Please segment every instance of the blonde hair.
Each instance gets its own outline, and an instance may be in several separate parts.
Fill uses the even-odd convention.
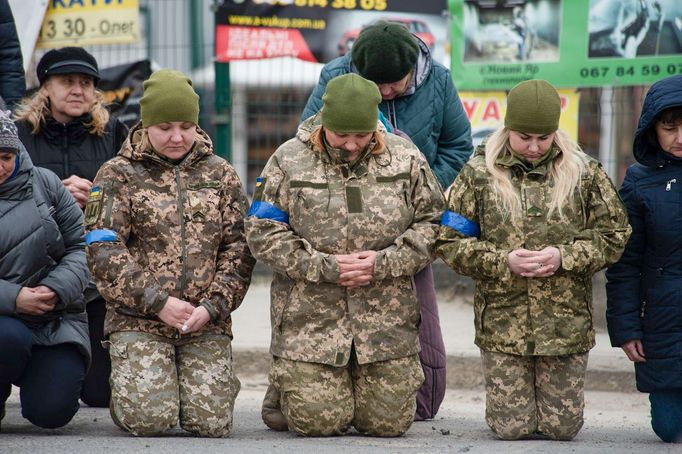
[[[14,115],[14,119],[18,121],[26,121],[32,126],[31,133],[35,135],[39,133],[42,125],[45,121],[47,117],[52,116],[49,105],[49,99],[42,88],[30,97],[24,98],[15,109]],[[103,93],[96,89],[94,93],[95,100],[89,111],[92,117],[91,122],[85,124],[91,134],[102,136],[109,121],[110,115],[104,104],[105,100]]]
[[[556,130],[552,145],[561,151],[549,166],[549,175],[548,182],[554,182],[550,186],[552,195],[549,207],[548,218],[556,211],[563,218],[562,206],[568,201],[573,202],[575,188],[579,186],[581,176],[585,166],[585,161],[581,158],[582,150],[564,131]],[[506,219],[517,220],[521,217],[522,211],[521,200],[518,192],[513,186],[510,175],[510,170],[496,164],[498,157],[507,149],[509,141],[509,129],[501,128],[490,136],[485,145],[485,160],[486,168],[489,174],[493,192],[496,196],[496,205]]]
[[[310,133],[310,140],[313,146],[313,150],[319,153],[325,152],[325,144],[323,134],[324,129],[320,124]],[[373,137],[370,142],[370,145],[373,141],[374,145],[371,151],[371,154],[378,155],[384,152],[386,145],[384,135],[375,130],[373,133]]]

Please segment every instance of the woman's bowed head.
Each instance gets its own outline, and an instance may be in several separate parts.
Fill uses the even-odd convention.
[[[154,73],[144,84],[144,94],[140,101],[141,119],[144,132],[143,140],[148,139],[155,152],[165,158],[173,161],[182,159],[191,149],[194,143],[199,119],[199,97],[193,89],[191,80],[181,72],[168,69],[162,69]]]

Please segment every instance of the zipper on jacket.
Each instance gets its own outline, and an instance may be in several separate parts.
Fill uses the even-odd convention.
[[[184,214],[184,199],[179,168],[176,165],[175,169],[177,192],[178,190],[178,211],[181,233],[181,246],[182,250],[180,260],[181,260],[182,268],[180,280],[180,286],[179,290],[181,294],[184,293],[187,279],[187,255],[186,232]]]
[[[668,192],[670,192],[672,188],[672,184],[675,183],[677,183],[677,180],[674,178],[669,180],[666,183],[666,189],[664,189]]]
[[[640,314],[640,318],[644,318],[645,314],[646,302],[646,300],[643,300],[641,305]]]
[[[65,125],[63,127],[62,135],[63,139],[62,149],[63,159],[63,166],[64,178],[68,178],[71,176],[70,165],[70,155],[68,143],[68,131]]]

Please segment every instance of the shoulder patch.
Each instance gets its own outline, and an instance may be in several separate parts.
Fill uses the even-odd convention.
[[[101,212],[102,205],[103,199],[103,188],[100,186],[93,186],[90,191],[86,205],[84,214],[85,218],[84,225],[89,226],[95,224],[99,219]]]
[[[258,201],[262,200],[262,197],[265,186],[267,181],[267,177],[258,177],[256,180],[255,184],[255,188],[253,198],[254,201]]]

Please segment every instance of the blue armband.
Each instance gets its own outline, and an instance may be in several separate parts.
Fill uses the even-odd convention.
[[[467,237],[474,237],[478,238],[480,235],[480,228],[478,224],[459,214],[449,211],[445,211],[441,218],[441,225],[448,227],[458,232]]]
[[[261,201],[254,201],[249,210],[246,216],[255,216],[260,219],[265,219],[272,220],[288,224],[289,222],[289,215],[284,211],[269,203]]]
[[[115,242],[118,237],[116,232],[111,230],[93,230],[86,235],[85,238],[86,245],[88,246],[93,243],[104,242]]]

